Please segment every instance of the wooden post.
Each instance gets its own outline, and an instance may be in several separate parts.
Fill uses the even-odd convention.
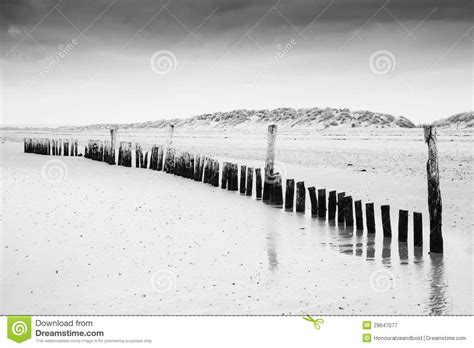
[[[356,229],[359,230],[363,230],[363,217],[362,204],[361,200],[358,200],[354,202],[355,209],[356,223]]]
[[[439,171],[437,145],[437,141],[436,128],[432,126],[424,126],[424,139],[428,146],[427,176],[428,186],[428,206],[429,210],[430,240],[430,253],[443,253],[442,221],[442,202],[439,181]]]
[[[366,203],[366,216],[367,230],[368,234],[375,234],[376,232],[375,224],[375,220],[374,203]]]
[[[135,158],[135,166],[136,168],[140,168],[142,167],[143,159],[143,154],[142,149],[140,144],[136,143]]]
[[[345,196],[344,199],[345,204],[344,207],[344,217],[346,225],[346,226],[350,227],[354,226],[353,209],[353,201],[351,196]]]
[[[392,234],[391,230],[390,211],[390,206],[388,205],[382,205],[381,208],[382,220],[383,232],[384,238],[391,238]]]
[[[401,242],[407,242],[408,224],[408,211],[406,210],[399,210],[398,231],[398,241]]]
[[[64,156],[69,156],[69,140],[65,139],[63,142],[63,150]]]
[[[305,211],[305,196],[306,198],[305,187],[304,182],[297,182],[296,187],[296,212],[304,213]]]
[[[253,177],[253,173],[254,169],[251,167],[248,167],[247,170],[247,174],[246,191],[246,195],[248,196],[252,196]]]
[[[281,176],[280,174],[276,174],[275,179],[275,181],[273,185],[274,203],[274,204],[278,206],[282,206],[283,205],[283,201],[282,182]]]
[[[211,183],[214,187],[218,187],[219,185],[219,175],[220,171],[219,166],[219,162],[216,160],[215,159],[214,166],[213,177]]]
[[[158,146],[158,158],[157,169],[158,171],[162,171],[163,167],[164,153],[163,146]]]
[[[226,189],[227,188],[228,176],[228,171],[229,163],[227,162],[223,162],[222,174],[221,181],[221,187],[222,189]]]
[[[246,192],[246,167],[247,169],[246,165],[242,165],[240,168],[240,192],[241,194],[245,194]]]
[[[115,157],[115,149],[117,145],[117,128],[111,128],[110,131],[110,148],[109,165],[114,165],[116,164]]]
[[[76,139],[74,142],[74,156],[78,156],[78,142]],[[113,154],[115,157],[115,152],[113,152]],[[115,162],[115,158],[114,158],[114,162]]]
[[[328,203],[328,220],[333,221],[331,220],[335,220],[336,212],[337,200],[337,196],[336,191],[331,191],[329,192]]]
[[[318,200],[316,196],[316,191],[315,187],[308,187],[308,191],[310,199],[311,205],[311,216],[314,216],[312,217],[318,216]]]
[[[275,146],[277,131],[277,125],[268,125],[267,138],[267,150],[266,155],[264,176],[265,176],[264,184],[263,199],[264,201],[268,201],[270,198],[270,192],[273,181],[274,162],[275,150]]]
[[[153,145],[151,150],[150,163],[150,169],[153,170],[157,170],[158,168],[158,147],[155,145]]]
[[[261,199],[262,197],[262,181],[261,170],[260,168],[256,168],[255,170],[256,184],[256,197],[257,199]]]
[[[321,218],[325,218],[326,216],[326,209],[327,211],[326,204],[326,189],[318,189],[318,217]]]
[[[168,148],[172,147],[173,138],[174,134],[174,125],[170,124],[168,127],[167,145],[167,149]]]
[[[344,223],[345,219],[345,215],[344,211],[345,203],[344,201],[345,193],[343,192],[339,193],[338,192],[337,199],[338,219],[338,223]]]
[[[422,220],[422,213],[416,212],[413,213],[413,217],[414,223],[413,221],[414,229],[414,247],[423,247],[423,236],[422,231],[423,227]]]
[[[293,211],[294,199],[294,187],[295,183],[294,179],[287,179],[286,182],[285,202],[285,210],[292,211]]]

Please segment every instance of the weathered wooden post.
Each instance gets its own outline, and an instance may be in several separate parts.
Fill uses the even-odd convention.
[[[296,212],[304,213],[305,211],[305,196],[306,198],[305,187],[304,182],[297,182],[296,187]]]
[[[246,191],[246,195],[248,196],[252,196],[253,177],[253,173],[254,169],[251,167],[248,167],[247,170],[247,174]]]
[[[413,221],[414,227],[414,247],[423,247],[423,236],[422,232],[423,228],[422,219],[422,213],[416,212],[413,213],[413,217],[414,223]]]
[[[344,209],[345,205],[344,199],[345,195],[344,191],[337,194],[337,204],[338,216],[338,220],[337,218],[338,223],[344,223],[345,215]]]
[[[321,218],[325,218],[326,216],[327,207],[326,204],[326,189],[318,189],[318,217]]]
[[[424,126],[424,139],[428,146],[427,176],[428,186],[428,200],[430,232],[430,253],[443,253],[442,221],[442,202],[439,181],[439,171],[437,145],[437,141],[436,128],[432,126]]]
[[[282,206],[283,204],[283,198],[282,183],[282,179],[280,174],[275,174],[275,178],[273,186],[274,204],[278,206]]]
[[[345,196],[344,199],[345,204],[344,207],[344,217],[346,225],[347,226],[352,227],[354,226],[353,207],[353,200],[351,196]]]
[[[391,238],[392,236],[391,228],[390,213],[390,206],[388,205],[382,205],[381,208],[382,222],[383,232],[384,238]]]
[[[329,192],[328,201],[328,220],[333,221],[331,220],[335,220],[337,203],[337,195],[336,191],[331,191]]]
[[[68,139],[64,139],[63,144],[63,150],[64,156],[69,156],[69,141]]]
[[[246,165],[242,165],[240,168],[240,192],[241,194],[245,194],[246,190]]]
[[[374,203],[366,203],[366,216],[367,230],[368,234],[375,234],[376,232],[375,224],[375,220]]]
[[[135,167],[138,168],[143,168],[143,154],[141,145],[138,143],[136,143],[135,148],[136,146],[135,155]]]
[[[261,170],[260,168],[256,168],[255,170],[256,184],[256,197],[257,199],[261,199],[262,197],[262,181]]]
[[[408,211],[406,210],[399,210],[398,231],[398,241],[401,242],[407,242],[408,224]]]
[[[285,202],[285,210],[292,211],[293,211],[294,199],[294,187],[295,183],[294,179],[287,179],[286,182]]]
[[[110,146],[109,165],[114,165],[116,164],[115,155],[115,150],[117,143],[117,127],[116,129],[115,127],[110,129]]]
[[[158,168],[158,147],[155,145],[153,145],[151,150],[150,163],[150,169],[153,170],[157,170]]]
[[[226,189],[227,187],[228,177],[228,173],[229,163],[227,162],[223,162],[222,174],[221,181],[221,187],[222,189]]]
[[[312,217],[318,216],[318,199],[316,196],[316,190],[314,186],[310,187],[308,187],[308,191],[310,199],[311,205],[311,216],[314,216]]]
[[[270,198],[270,191],[273,184],[273,178],[275,150],[275,146],[277,131],[277,125],[268,125],[267,138],[267,148],[265,164],[264,179],[263,197],[263,201],[268,201]]]
[[[363,230],[363,217],[362,204],[361,200],[358,200],[354,202],[355,209],[356,223],[356,229],[359,230]]]
[[[174,133],[174,125],[170,124],[168,127],[167,144],[167,146],[169,149],[172,145]]]
[[[77,138],[74,142],[74,156],[78,156],[78,143]],[[113,153],[114,155],[116,154],[114,153]]]
[[[219,175],[220,171],[219,167],[219,163],[216,159],[214,162],[213,169],[213,176],[211,182],[211,183],[214,187],[218,187],[219,185]]]

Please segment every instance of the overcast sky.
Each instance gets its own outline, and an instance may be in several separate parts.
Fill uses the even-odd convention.
[[[472,109],[472,53],[474,34],[472,23],[472,2],[461,0],[361,0],[282,1],[230,0],[162,0],[2,0],[0,10],[1,74],[1,124],[79,124],[146,121],[237,109],[261,109],[283,107],[327,107],[371,110],[407,117],[417,123],[427,122]]]

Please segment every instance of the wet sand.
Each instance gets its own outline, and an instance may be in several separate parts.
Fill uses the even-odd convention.
[[[428,255],[426,196],[426,180],[423,176],[425,145],[410,134],[401,136],[361,136],[348,147],[348,136],[330,135],[321,139],[306,135],[289,135],[278,138],[277,158],[284,176],[306,181],[306,185],[349,192],[356,199],[375,201],[377,213],[381,204],[390,203],[392,207],[392,229],[396,232],[398,207],[423,212],[425,249],[415,252],[412,247],[411,220],[408,246],[398,244],[395,233],[392,241],[383,241],[380,224],[374,239],[325,221],[271,207],[252,198],[151,170],[111,166],[82,158],[52,157],[22,153],[22,144],[8,141],[1,144],[2,168],[2,259],[1,312],[5,314],[20,313],[45,314],[382,314],[472,314],[472,186],[472,137],[454,139],[448,150],[440,144],[440,154],[444,211],[445,254],[442,258]],[[225,159],[234,158],[241,164],[262,165],[265,138],[257,135],[248,137],[225,135],[203,137],[198,135],[184,136],[177,134],[176,147]],[[62,172],[67,174],[54,184],[42,169],[53,166],[52,159],[59,159]]]

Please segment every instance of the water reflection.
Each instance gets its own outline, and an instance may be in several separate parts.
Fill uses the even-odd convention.
[[[414,263],[418,263],[422,262],[423,256],[423,247],[414,247],[414,259],[415,259]]]
[[[383,241],[382,256],[383,261],[381,261],[385,264],[390,264],[391,252],[391,243],[392,239],[390,238],[384,237]]]
[[[398,246],[399,257],[401,261],[401,264],[408,264],[408,243],[406,242],[400,242],[399,241]]]
[[[277,249],[278,236],[276,232],[277,231],[276,224],[274,217],[270,213],[267,223],[268,227],[267,229],[266,242],[266,246],[268,261],[269,271],[275,271],[278,267],[278,257],[276,249]]]
[[[375,234],[369,234],[367,237],[367,254],[366,259],[369,260],[373,260],[375,257]]]
[[[447,284],[445,279],[443,254],[430,254],[431,268],[431,272],[430,295],[428,303],[429,315],[443,315],[447,313],[448,305],[447,292]]]

